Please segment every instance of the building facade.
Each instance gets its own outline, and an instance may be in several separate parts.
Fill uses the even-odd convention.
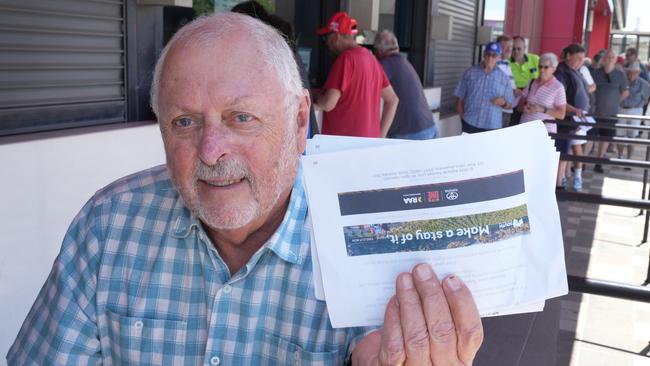
[[[108,124],[127,125],[131,122],[154,120],[149,105],[149,88],[156,57],[176,29],[203,11],[224,11],[241,1],[235,0],[160,0],[4,0],[0,10],[0,136]],[[462,71],[480,59],[480,45],[492,40],[497,33],[526,36],[530,42],[529,50],[536,53],[559,52],[568,43],[584,43],[590,55],[610,45],[610,30],[623,28],[627,0],[491,0],[505,3],[505,21],[496,23],[484,19],[486,0],[265,0],[261,3],[294,26],[298,51],[306,66],[312,86],[317,87],[323,83],[333,59],[314,32],[334,11],[345,10],[358,19],[362,31],[359,42],[369,47],[376,32],[383,29],[392,29],[399,39],[402,52],[407,55],[426,87],[441,87],[440,113],[444,117],[454,113],[453,89]],[[613,43],[631,43],[631,38],[617,33],[612,38]]]

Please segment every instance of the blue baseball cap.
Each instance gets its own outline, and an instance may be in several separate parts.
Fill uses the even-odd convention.
[[[501,47],[499,43],[497,42],[491,42],[486,45],[484,53],[492,53],[498,55],[502,54],[501,53]]]

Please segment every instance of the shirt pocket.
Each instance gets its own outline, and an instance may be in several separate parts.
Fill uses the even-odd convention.
[[[108,339],[101,338],[102,348],[104,356],[104,364],[111,365],[183,365],[184,361],[187,330],[187,323],[184,321],[124,316],[106,309]]]
[[[295,344],[273,335],[266,334],[264,341],[255,348],[262,349],[262,353],[263,357],[262,364],[267,365],[292,365],[296,366],[319,365],[342,365],[346,354],[339,349],[331,351],[321,352],[311,352]]]

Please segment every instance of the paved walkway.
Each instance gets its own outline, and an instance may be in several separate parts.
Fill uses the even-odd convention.
[[[557,366],[596,366],[600,365],[631,366],[650,365],[650,303],[643,303],[585,294],[571,293],[561,299],[560,330],[557,340],[558,349]],[[636,285],[642,284],[646,277],[650,243],[641,244],[645,217],[638,215],[640,210],[625,208],[563,201],[560,205],[567,256],[567,267],[569,274]],[[605,174],[593,173],[592,164],[583,172],[585,192],[625,198],[641,198],[643,170],[639,169],[625,170],[621,167],[605,166]],[[634,157],[642,161],[645,150],[639,147]]]

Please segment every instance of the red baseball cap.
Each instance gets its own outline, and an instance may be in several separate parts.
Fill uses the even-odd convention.
[[[341,11],[334,14],[332,16],[327,23],[325,27],[320,28],[316,30],[316,35],[325,35],[331,33],[337,33],[345,35],[355,35],[358,33],[357,20],[349,16],[346,12]]]

